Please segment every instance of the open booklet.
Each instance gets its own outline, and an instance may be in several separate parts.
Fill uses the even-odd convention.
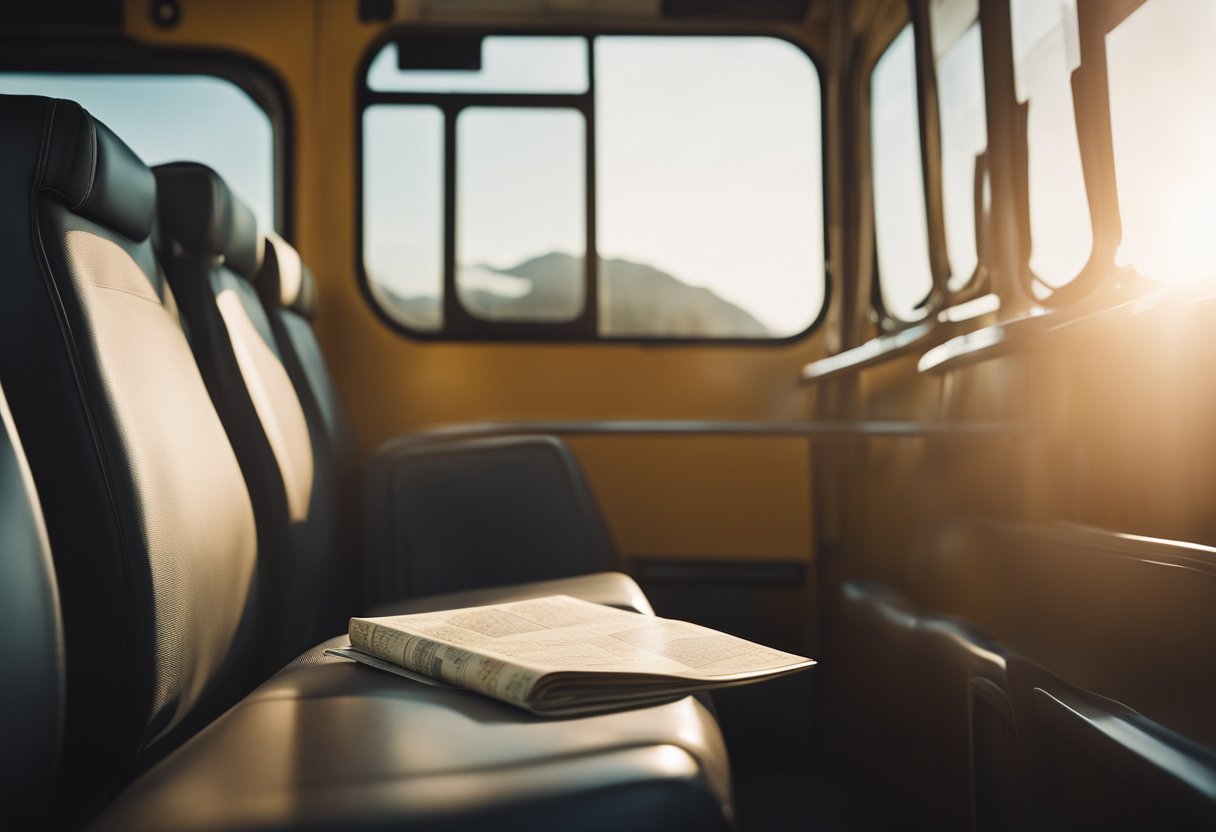
[[[496,605],[378,618],[352,618],[350,624],[351,647],[331,649],[327,652],[432,684],[434,680],[485,694],[537,714],[563,716],[659,703],[693,692],[760,681],[806,669],[816,662],[690,623],[642,615],[565,596],[558,595]]]

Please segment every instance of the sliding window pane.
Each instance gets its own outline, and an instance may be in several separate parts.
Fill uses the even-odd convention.
[[[909,24],[884,52],[871,75],[871,151],[879,282],[884,310],[899,320],[909,321],[923,316],[924,310],[918,307],[932,290],[933,278],[930,263],[917,98],[913,27]]]
[[[818,317],[824,300],[824,263],[820,83],[814,64],[799,47],[772,37],[604,36],[595,40],[600,335],[614,337],[731,338],[781,338],[805,331]]]
[[[1051,288],[1059,288],[1074,279],[1087,263],[1092,247],[1092,230],[1075,119],[1071,78],[1080,61],[1076,0],[1012,0],[1011,17],[1017,101],[1028,105],[1028,186],[1032,245],[1030,263],[1031,271]]]
[[[951,275],[947,285],[951,290],[962,288],[971,280],[979,263],[975,217],[977,177],[976,167],[987,148],[987,138],[983,64],[977,0],[932,0],[931,12],[941,133],[943,209],[947,252]]]
[[[438,108],[427,106],[373,106],[364,112],[363,161],[363,246],[364,266],[369,288],[385,311],[403,324],[423,331],[436,331],[442,326],[443,160],[443,115]]]
[[[457,294],[465,309],[480,318],[497,321],[568,321],[578,317],[584,306],[584,266],[586,242],[585,119],[578,111],[562,109],[484,108],[466,108],[457,120]]]

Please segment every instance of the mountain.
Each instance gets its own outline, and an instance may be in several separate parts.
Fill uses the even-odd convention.
[[[619,259],[601,259],[599,263],[600,301],[600,334],[607,337],[766,337],[771,333],[751,314],[708,289],[690,285],[652,266]],[[581,310],[583,259],[553,251],[502,270],[483,264],[462,269],[460,277],[462,303],[473,313],[489,320],[569,320]],[[437,326],[440,306],[437,298],[422,296],[404,298],[388,290],[383,291],[405,319],[418,326],[433,329]]]

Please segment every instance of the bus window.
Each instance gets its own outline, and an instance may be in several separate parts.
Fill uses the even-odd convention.
[[[1116,257],[1118,265],[1128,266],[1153,279],[1170,282],[1216,277],[1216,104],[1216,5],[1188,0],[1148,0],[1107,35],[1107,58],[1113,150],[1123,238]]]
[[[425,332],[436,332],[443,324],[440,300],[443,282],[443,115],[437,107],[426,105],[377,106],[369,107],[363,114],[363,248],[369,288],[382,309],[404,325]]]
[[[1049,288],[1059,288],[1074,279],[1084,267],[1091,253],[1093,237],[1074,111],[1071,78],[1080,61],[1076,0],[1012,0],[1010,8],[1016,96],[1019,103],[1027,105],[1027,180],[1031,242],[1030,267],[1033,274]]]
[[[987,133],[981,39],[978,17],[978,0],[932,0],[930,11],[941,133],[942,198],[947,252],[951,275],[947,284],[949,290],[959,290],[970,282],[979,264],[975,214],[977,176],[977,170],[987,149]]]
[[[884,310],[895,319],[909,321],[923,316],[924,310],[917,308],[928,297],[933,285],[926,218],[925,195],[918,113],[913,28],[909,23],[881,56],[873,71],[870,84],[872,173],[879,284]]]
[[[808,329],[818,317],[824,297],[820,80],[813,63],[798,46],[774,38],[728,37],[605,37],[595,38],[601,336],[790,337]],[[650,286],[644,302],[639,295],[642,286]],[[683,290],[666,275],[691,288]]]
[[[396,43],[387,43],[369,64],[364,99],[362,176],[363,270],[371,298],[405,329],[444,337],[569,339],[782,339],[805,333],[820,316],[825,294],[820,82],[814,63],[800,47],[774,37],[630,36],[563,37],[492,35],[482,38],[480,70],[415,69],[399,65]],[[597,315],[588,313],[593,278]],[[444,156],[445,130],[455,152]]]
[[[584,307],[583,263],[585,257],[586,199],[584,181],[585,120],[580,112],[570,109],[472,108],[463,109],[457,120],[457,292],[463,305],[472,315],[489,320],[573,320]],[[504,269],[514,265],[529,277],[511,275]]]

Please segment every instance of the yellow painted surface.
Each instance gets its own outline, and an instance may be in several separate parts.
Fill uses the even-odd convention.
[[[444,423],[507,419],[801,419],[813,412],[813,391],[797,383],[800,366],[824,354],[822,334],[789,345],[749,347],[423,343],[409,339],[385,325],[364,301],[356,277],[355,180],[356,75],[363,55],[384,25],[359,23],[356,0],[182,0],[182,23],[168,33],[151,26],[143,0],[126,0],[129,34],[150,43],[230,51],[261,61],[281,77],[288,91],[294,127],[293,241],[319,278],[318,334],[352,418],[365,458],[386,440],[413,429]],[[625,553],[806,558],[810,555],[809,461],[802,440],[586,439],[576,443],[600,495]]]
[[[638,438],[580,437],[568,441],[585,468],[616,539],[617,548],[623,556],[685,557],[809,561],[812,555],[812,531],[808,513],[810,457],[807,440],[796,438]]]

